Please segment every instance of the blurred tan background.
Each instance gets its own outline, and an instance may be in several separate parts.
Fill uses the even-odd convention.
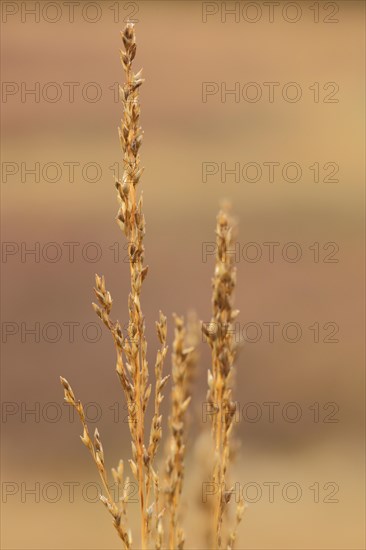
[[[122,106],[115,100],[116,83],[123,78],[119,61],[120,31],[127,16],[137,19],[138,52],[135,67],[143,66],[146,82],[142,88],[143,162],[146,169],[142,183],[147,224],[146,259],[150,269],[143,293],[151,365],[157,345],[154,326],[160,308],[168,315],[195,310],[200,320],[209,321],[213,258],[202,259],[202,243],[213,242],[216,212],[223,197],[230,199],[240,226],[237,303],[240,312],[238,331],[249,330],[237,364],[236,396],[243,414],[236,432],[242,444],[230,477],[242,488],[254,484],[246,496],[251,501],[240,529],[238,549],[364,549],[364,447],[363,294],[364,4],[356,1],[279,3],[271,14],[265,2],[226,2],[113,2],[75,3],[73,21],[64,2],[40,2],[35,16],[28,13],[35,3],[2,2],[2,346],[2,548],[7,549],[110,549],[120,547],[109,517],[88,484],[98,482],[94,466],[79,440],[80,425],[70,421],[57,377],[65,375],[82,401],[88,404],[91,421],[96,413],[109,467],[129,456],[130,446],[122,395],[114,372],[114,350],[108,335],[99,326],[90,305],[95,271],[106,276],[121,323],[126,321],[129,282],[123,237],[114,221],[117,207],[112,172],[121,160],[117,131]],[[200,470],[208,450],[202,438],[209,425],[200,422],[210,355],[202,343],[191,417],[184,502],[187,548],[204,548],[204,518],[200,511]],[[249,180],[259,164],[263,173],[258,181],[246,181],[241,171],[249,162]],[[298,182],[292,171],[282,173],[286,163],[297,163],[302,173]],[[229,171],[239,162],[240,175],[223,177],[222,162]],[[278,163],[273,183],[268,180],[268,162]],[[274,261],[269,261],[267,242],[276,243]],[[267,402],[276,403],[273,422],[269,421]],[[273,343],[268,336],[268,323],[277,323]],[[303,257],[295,263],[287,258],[300,249]],[[269,82],[275,82],[273,102],[268,100]],[[248,261],[257,249],[263,254],[257,262]],[[225,88],[239,90],[239,97],[224,94]],[[70,484],[77,483],[73,500],[68,497]],[[258,88],[263,96],[256,102],[250,102]],[[276,484],[273,500],[267,487]],[[137,505],[130,506],[133,523]],[[302,99],[290,101],[300,91]],[[231,16],[224,8],[238,10]]]

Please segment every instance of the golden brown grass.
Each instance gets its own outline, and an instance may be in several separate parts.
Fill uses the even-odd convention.
[[[185,420],[186,411],[191,400],[188,389],[189,369],[189,356],[195,349],[191,347],[186,347],[186,331],[183,318],[175,316],[175,336],[173,345],[172,364],[171,415],[169,419],[169,426],[171,434],[168,451],[168,457],[166,463],[166,469],[167,485],[166,490],[167,500],[167,513],[169,517],[169,548],[183,548],[184,542],[184,533],[182,528],[178,526],[178,518],[180,495],[181,497],[184,474],[184,464],[186,423]]]
[[[131,288],[128,299],[129,319],[127,337],[124,337],[120,323],[111,319],[112,299],[106,288],[104,277],[96,275],[95,292],[98,304],[93,304],[95,312],[111,333],[116,352],[116,370],[127,402],[132,454],[129,463],[133,478],[138,486],[141,548],[145,550],[153,544],[154,548],[183,549],[185,540],[180,505],[184,475],[184,462],[187,432],[187,410],[191,399],[190,390],[197,357],[191,342],[197,343],[190,326],[186,327],[182,317],[175,316],[175,331],[172,355],[171,411],[169,418],[169,437],[166,445],[165,472],[160,472],[155,463],[159,444],[162,438],[162,421],[161,406],[164,388],[170,376],[162,374],[167,351],[167,319],[161,312],[156,327],[160,344],[155,361],[154,392],[149,378],[144,318],[141,307],[141,289],[149,268],[144,265],[144,248],[145,222],[141,195],[137,191],[142,172],[139,153],[143,136],[140,124],[139,89],[143,82],[141,71],[134,73],[131,67],[137,51],[134,25],[128,22],[122,34],[124,48],[121,52],[121,60],[126,78],[125,84],[120,88],[123,112],[119,134],[123,157],[123,177],[115,182],[119,204],[117,221],[128,242]],[[222,548],[222,524],[231,493],[225,489],[227,469],[230,457],[230,440],[235,410],[230,386],[235,354],[231,325],[237,314],[231,305],[235,283],[235,270],[230,252],[234,239],[232,222],[223,210],[217,217],[217,252],[213,288],[213,331],[202,325],[203,331],[212,350],[212,365],[208,378],[208,399],[213,411],[212,431],[215,451],[214,467],[211,478],[217,489],[213,504],[214,515],[211,548]],[[113,518],[113,524],[126,549],[132,548],[132,536],[128,521],[128,490],[129,478],[125,477],[123,460],[112,472],[113,479],[121,491],[122,497],[115,503],[111,493],[102,443],[97,429],[92,440],[89,433],[82,404],[76,397],[68,381],[61,377],[66,402],[77,410],[83,429],[82,441],[89,451],[100,475],[105,494],[100,498]],[[243,511],[243,502],[238,503],[236,515],[236,525],[227,540],[226,548],[233,548]],[[151,425],[147,425],[147,409],[151,395],[154,401]]]
[[[222,548],[222,525],[225,508],[232,496],[231,490],[227,490],[226,474],[230,455],[230,438],[234,423],[236,405],[232,398],[231,379],[236,351],[234,339],[233,322],[240,311],[233,309],[233,294],[236,282],[236,270],[234,266],[234,253],[235,249],[234,232],[235,226],[225,211],[220,211],[217,217],[216,238],[216,260],[214,276],[212,282],[213,291],[212,302],[212,318],[209,326],[201,325],[211,349],[212,359],[212,367],[208,372],[208,390],[207,399],[212,411],[212,431],[215,453],[212,480],[216,489],[214,508],[213,548]],[[243,504],[240,500],[237,510],[237,523],[241,520]],[[231,547],[235,540],[235,531],[230,536]]]

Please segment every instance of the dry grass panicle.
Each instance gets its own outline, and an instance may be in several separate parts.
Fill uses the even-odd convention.
[[[186,412],[191,399],[189,392],[189,368],[191,364],[189,360],[190,356],[195,349],[192,347],[186,347],[186,330],[183,317],[175,316],[175,334],[173,346],[172,361],[172,370],[171,415],[169,419],[169,425],[171,433],[168,450],[168,455],[166,463],[166,478],[167,512],[169,516],[169,548],[175,548],[179,549],[183,548],[185,538],[183,528],[178,524],[179,504],[182,490],[184,475],[185,437],[186,429]]]
[[[221,210],[217,216],[216,235],[216,258],[214,276],[212,280],[212,318],[209,326],[202,324],[203,332],[211,349],[212,361],[212,367],[208,371],[208,388],[207,399],[212,411],[212,433],[215,451],[212,481],[216,490],[214,507],[214,527],[212,544],[214,548],[222,549],[222,526],[225,509],[231,498],[231,490],[227,490],[227,481],[226,477],[230,454],[230,437],[234,424],[233,420],[236,410],[236,405],[232,398],[231,378],[232,378],[236,349],[233,327],[233,323],[240,311],[233,309],[233,298],[236,282],[236,269],[234,265],[234,253],[236,227],[226,211]],[[240,501],[236,518],[241,518],[240,510],[242,506]],[[236,539],[234,534],[230,538],[231,542]]]
[[[122,33],[123,48],[120,53],[126,81],[120,89],[123,112],[119,134],[123,157],[123,177],[115,181],[119,206],[117,221],[127,240],[130,270],[130,291],[128,299],[128,322],[127,337],[123,334],[121,324],[111,317],[113,301],[103,276],[96,275],[94,288],[97,302],[92,305],[96,313],[111,334],[116,352],[116,369],[128,407],[128,420],[131,439],[131,457],[129,465],[138,490],[140,529],[140,548],[144,550],[152,546],[158,550],[162,548],[181,549],[184,545],[184,532],[181,522],[180,505],[184,475],[184,461],[187,432],[187,409],[191,399],[190,392],[197,355],[190,342],[197,343],[197,338],[192,335],[192,324],[185,326],[183,318],[175,316],[175,329],[172,358],[171,412],[169,418],[169,435],[166,447],[165,474],[161,474],[155,463],[162,436],[163,420],[161,409],[164,388],[169,378],[163,371],[167,350],[167,318],[160,312],[156,327],[160,347],[157,352],[154,373],[154,389],[150,383],[144,318],[141,306],[141,289],[149,269],[144,263],[144,248],[145,222],[142,197],[138,192],[138,185],[143,172],[139,154],[143,136],[140,121],[139,90],[144,81],[140,71],[134,73],[133,64],[136,53],[136,41],[134,25],[129,22]],[[238,312],[232,309],[232,295],[235,284],[235,270],[228,251],[232,241],[233,231],[226,213],[222,212],[218,215],[217,236],[218,249],[213,287],[213,321],[218,328],[216,335],[204,329],[212,351],[212,368],[209,372],[209,400],[218,412],[214,416],[212,427],[216,450],[213,480],[218,483],[225,482],[227,465],[230,455],[230,435],[232,428],[233,406],[230,384],[235,352],[228,328]],[[117,468],[112,468],[112,476],[122,495],[117,503],[112,497],[100,433],[95,429],[94,439],[90,437],[82,403],[77,400],[69,383],[61,377],[66,402],[75,408],[81,421],[83,432],[81,439],[91,455],[102,482],[104,493],[100,498],[113,518],[113,523],[125,549],[131,549],[133,541],[128,519],[128,491],[129,477],[125,477],[124,463],[120,461]],[[226,501],[222,502],[220,490],[215,505],[215,531],[212,542],[213,548],[221,548],[221,529]],[[229,538],[227,547],[232,549],[236,536],[236,530],[242,516],[242,504],[237,509],[236,527]],[[147,410],[150,399],[153,410],[151,425],[147,421]]]

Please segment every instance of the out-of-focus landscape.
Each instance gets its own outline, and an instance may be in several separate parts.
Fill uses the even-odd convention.
[[[147,225],[146,260],[150,270],[142,293],[151,368],[158,346],[154,325],[160,309],[168,316],[170,352],[172,340],[172,312],[186,315],[193,309],[202,322],[210,319],[213,260],[210,247],[215,238],[215,217],[222,199],[229,199],[239,224],[236,306],[240,311],[237,336],[246,337],[238,357],[235,393],[242,414],[234,432],[241,443],[229,476],[250,503],[239,530],[238,549],[364,549],[364,113],[364,2],[280,2],[271,17],[265,2],[104,2],[75,2],[73,23],[65,2],[42,2],[39,22],[23,8],[36,3],[3,2],[1,48],[2,81],[2,371],[2,493],[1,544],[4,549],[98,550],[121,547],[108,515],[95,496],[97,472],[79,439],[80,427],[63,404],[59,376],[64,375],[87,407],[91,430],[98,424],[109,468],[130,456],[130,441],[123,396],[116,377],[113,345],[91,308],[95,273],[104,274],[113,298],[115,316],[126,323],[129,276],[124,237],[114,221],[117,210],[113,176],[121,162],[117,128],[122,113],[115,85],[123,79],[119,58],[120,32],[128,15],[138,20],[136,69],[143,66],[146,81],[141,90],[143,138],[141,154],[145,172],[141,181]],[[183,510],[188,548],[205,548],[205,517],[201,501],[202,469],[207,458],[209,423],[202,420],[210,358],[207,344],[200,343],[190,420]],[[131,525],[136,526],[138,504],[130,504]],[[169,412],[169,388],[163,406],[165,421]],[[230,16],[226,9],[241,9]],[[164,371],[170,369],[170,353]]]

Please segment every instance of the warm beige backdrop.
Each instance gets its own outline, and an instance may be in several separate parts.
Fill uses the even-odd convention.
[[[236,395],[244,416],[237,429],[242,445],[231,479],[241,486],[262,490],[259,501],[250,505],[240,530],[239,549],[364,549],[363,346],[363,277],[364,23],[363,2],[300,3],[301,17],[295,23],[296,10],[283,1],[275,10],[272,24],[264,2],[226,2],[226,7],[240,6],[240,12],[225,19],[225,2],[134,2],[104,2],[76,5],[73,23],[63,2],[43,8],[38,24],[19,2],[2,2],[2,236],[3,240],[2,355],[2,547],[8,549],[112,549],[120,546],[103,506],[86,501],[87,483],[98,481],[93,466],[79,440],[80,427],[68,419],[57,376],[65,375],[84,402],[97,402],[103,415],[98,423],[110,467],[130,451],[123,401],[114,372],[114,350],[107,334],[98,335],[91,303],[94,272],[105,274],[122,322],[126,317],[128,267],[123,261],[124,241],[114,221],[116,206],[112,167],[121,160],[116,129],[122,109],[114,99],[114,83],[122,79],[118,53],[123,18],[136,10],[138,46],[137,66],[143,65],[146,81],[141,94],[145,137],[142,154],[146,170],[143,180],[147,225],[146,256],[150,269],[143,296],[152,362],[156,346],[154,323],[160,308],[169,316],[195,309],[200,319],[209,320],[212,258],[202,262],[202,244],[214,240],[215,217],[221,198],[230,198],[240,225],[240,248],[246,258],[254,256],[253,241],[263,254],[259,262],[238,261],[238,302],[240,329],[251,322],[264,331],[258,342],[244,344],[238,363]],[[200,514],[200,468],[209,447],[192,443],[198,434],[209,356],[203,343],[195,391],[185,496],[188,548],[204,548],[203,520]],[[220,172],[201,180],[204,162],[213,171],[256,162],[263,171],[259,182],[235,181],[232,175],[221,183]],[[253,98],[254,87],[244,87],[251,81],[264,95],[256,104],[230,95],[220,97],[220,87],[235,88]],[[280,172],[288,162],[298,164],[303,172],[299,182],[285,182]],[[303,330],[299,342],[289,343],[281,334],[284,325],[293,322]],[[296,82],[303,95],[297,103],[283,100],[282,91],[288,82]],[[287,482],[298,488],[302,491],[298,502],[290,503],[283,496]],[[283,259],[282,250],[294,254],[293,241],[301,247],[303,258],[295,264]],[[268,182],[268,162],[281,163],[273,183]],[[268,337],[268,322],[281,323],[271,344]],[[285,419],[296,411],[289,403],[294,401],[302,416],[295,424]],[[269,422],[266,402],[276,402],[274,422]],[[323,182],[337,164],[339,182]],[[202,100],[202,85],[209,82],[214,94]],[[276,242],[274,262],[268,261],[268,242]],[[74,502],[69,502],[67,483],[76,482]],[[276,82],[273,102],[268,101],[268,82]],[[268,498],[269,482],[277,483],[272,504]],[[320,165],[320,182],[314,182],[314,162]],[[39,162],[39,182],[28,171]],[[338,325],[336,343],[324,342]],[[260,409],[263,418],[253,423],[247,419]],[[314,323],[320,324],[319,344],[314,341]],[[115,262],[116,242],[120,242],[120,263]],[[101,100],[92,103],[94,91],[101,90]],[[119,402],[120,423],[112,422]],[[315,408],[320,407],[320,422],[314,422]],[[337,422],[323,422],[332,411]],[[214,12],[203,23],[203,10]],[[95,264],[91,260],[96,251],[102,256]],[[320,503],[313,498],[318,482]],[[24,92],[35,87],[38,98]],[[55,93],[61,93],[60,101],[50,102]],[[76,249],[73,263],[69,255],[72,245]],[[99,164],[97,176],[89,163]],[[319,261],[313,261],[319,245]],[[25,252],[35,247],[36,256]],[[73,85],[74,102],[68,94]],[[290,99],[296,88],[288,87]]]

